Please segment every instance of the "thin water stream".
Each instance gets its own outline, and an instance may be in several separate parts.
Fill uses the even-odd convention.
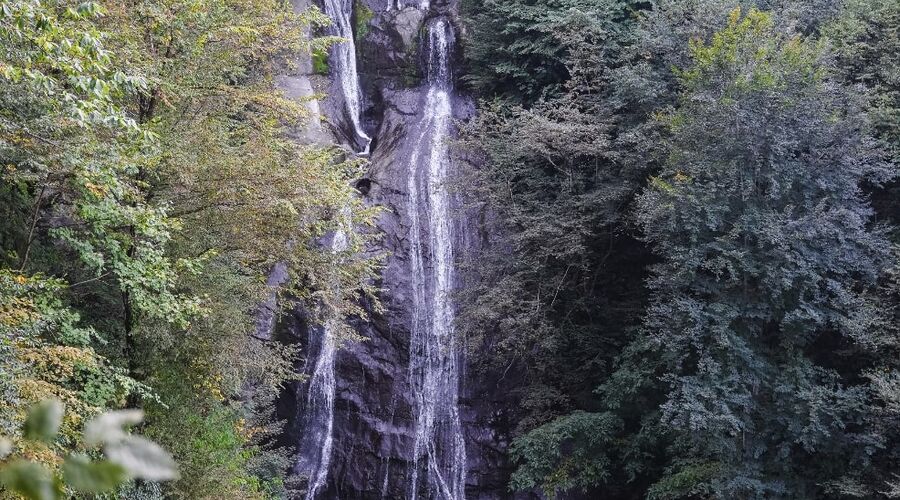
[[[305,500],[313,500],[325,489],[333,452],[334,436],[335,360],[338,346],[334,335],[342,318],[330,311],[324,311],[325,325],[312,331],[321,333],[321,345],[310,379],[307,397],[305,430],[296,471],[309,477]],[[340,86],[347,112],[350,118],[356,138],[351,141],[351,147],[360,148],[357,154],[368,155],[371,139],[363,130],[361,124],[362,98],[357,67],[355,41],[351,23],[353,0],[324,0],[325,13],[332,19],[331,33],[344,39],[332,48],[330,62],[335,71],[335,77]],[[346,250],[348,245],[349,214],[342,210],[340,227],[335,233],[329,246],[332,252],[338,253]]]

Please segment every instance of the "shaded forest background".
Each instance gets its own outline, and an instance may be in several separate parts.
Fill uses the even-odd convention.
[[[897,370],[897,166],[900,143],[899,3],[887,0],[737,2],[713,0],[634,2],[611,0],[490,0],[463,2],[468,31],[466,82],[482,100],[480,116],[464,131],[463,147],[474,165],[465,184],[483,204],[487,250],[468,266],[480,279],[468,292],[461,325],[470,340],[471,355],[483,370],[519,374],[519,405],[510,409],[514,427],[512,488],[556,493],[586,491],[604,498],[870,498],[899,496],[897,408],[900,374]]]

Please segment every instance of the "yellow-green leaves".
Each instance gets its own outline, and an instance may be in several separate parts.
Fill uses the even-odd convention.
[[[771,14],[751,7],[745,14],[738,6],[730,13],[727,26],[713,35],[709,43],[697,38],[691,40],[689,48],[693,65],[685,70],[676,70],[684,85],[690,89],[713,80],[722,80],[729,88],[727,93],[772,89],[789,84],[799,78],[806,79],[821,77],[815,67],[821,53],[821,45],[797,36],[788,36],[776,31]]]
[[[4,60],[0,65],[0,77],[8,82],[23,85],[40,94],[44,104],[84,127],[98,125],[135,130],[139,127],[113,101],[127,88],[142,85],[139,78],[126,78],[118,71],[112,68],[109,51],[104,47],[105,34],[97,28],[96,19],[104,12],[100,4],[88,1],[73,7],[55,0],[7,0],[0,3],[0,42],[5,48]]]

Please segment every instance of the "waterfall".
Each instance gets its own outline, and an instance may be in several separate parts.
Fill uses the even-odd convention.
[[[294,471],[308,474],[306,500],[314,500],[326,485],[332,456],[333,440],[335,385],[335,359],[337,348],[335,332],[341,319],[331,311],[325,311],[325,324],[311,332],[321,332],[321,344],[309,383],[306,410],[306,422],[303,439],[300,448],[300,457]],[[336,69],[336,79],[339,83],[346,108],[356,136],[350,141],[361,155],[369,154],[371,139],[363,130],[361,125],[362,99],[356,60],[356,49],[351,22],[353,0],[324,0],[325,13],[333,21],[331,32],[345,40],[332,47],[330,63]],[[348,248],[349,208],[341,211],[340,227],[334,234],[329,247],[335,254]]]
[[[331,31],[336,36],[342,37],[344,41],[333,46],[329,62],[336,70],[346,108],[356,136],[352,141],[357,146],[362,146],[357,151],[368,155],[371,139],[363,130],[361,125],[362,103],[362,94],[360,88],[356,57],[356,48],[351,21],[353,5],[353,0],[324,0],[325,13],[333,22]]]
[[[410,376],[415,395],[416,410],[414,456],[409,494],[415,500],[423,490],[426,498],[436,497],[448,500],[464,499],[466,455],[458,408],[459,382],[459,360],[456,354],[453,305],[451,295],[453,280],[453,239],[450,215],[450,199],[446,187],[449,163],[448,141],[451,133],[452,109],[452,79],[450,61],[454,32],[446,18],[437,18],[429,23],[427,42],[427,91],[422,122],[408,162],[408,210],[411,221],[410,239],[413,295],[410,352]]]
[[[325,324],[312,332],[321,331],[321,344],[309,384],[306,409],[306,424],[304,437],[300,450],[300,460],[295,469],[298,473],[308,473],[309,480],[307,488],[306,500],[313,500],[325,485],[327,479],[332,456],[335,388],[335,358],[338,346],[334,334],[342,318],[333,311],[325,311]],[[348,207],[341,211],[339,228],[333,234],[329,247],[334,254],[347,250],[349,245],[348,232],[352,230],[350,226],[350,212]]]
[[[323,343],[310,382],[307,400],[307,419],[306,436],[312,448],[310,458],[304,472],[309,472],[309,482],[307,488],[306,500],[313,500],[321,488],[325,485],[331,460],[333,436],[335,382],[334,367],[335,355],[337,346],[333,334],[334,326],[327,323],[323,330]]]
[[[400,10],[407,6],[404,4],[403,0],[389,0],[387,7],[387,11],[396,10]],[[427,11],[430,9],[430,0],[415,0],[411,3],[420,10]]]

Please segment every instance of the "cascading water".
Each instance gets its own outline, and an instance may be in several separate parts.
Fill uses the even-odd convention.
[[[452,79],[450,61],[454,32],[447,18],[435,18],[428,26],[427,48],[428,57],[427,72],[428,90],[425,101],[424,113],[409,161],[408,186],[408,210],[411,221],[411,275],[414,280],[410,351],[410,376],[415,395],[416,410],[414,455],[409,492],[411,500],[421,497],[454,500],[464,499],[466,455],[458,407],[460,361],[456,354],[453,305],[451,299],[453,279],[453,239],[450,215],[450,198],[446,188],[449,164],[448,140],[451,133],[452,109]]]
[[[411,1],[407,0],[389,0],[387,7],[387,11],[394,10],[400,10],[408,5],[413,5],[418,9],[426,11],[430,9],[430,0],[415,0]]]
[[[447,18],[439,17],[428,22],[425,43],[427,84],[422,117],[409,138],[407,213],[411,221],[410,254],[412,285],[409,380],[414,410],[414,438],[412,463],[401,490],[412,499],[430,499],[461,500],[465,499],[466,453],[458,405],[461,361],[458,357],[453,319],[455,313],[451,296],[454,279],[451,198],[446,188],[450,165],[448,143],[452,133],[453,91],[450,58],[454,42],[454,30]],[[334,449],[340,441],[341,424],[335,424],[337,336],[343,320],[332,311],[323,311],[324,323],[311,331],[310,352],[315,356],[310,375],[304,415],[305,426],[299,445],[299,457],[294,471],[308,478],[305,500],[315,500],[329,494]],[[367,153],[371,140],[360,125],[361,97],[351,28],[352,0],[324,0],[325,11],[334,21],[333,33],[346,40],[333,48],[331,63],[356,137],[347,137],[347,142],[362,154]],[[329,246],[334,253],[346,251],[350,224],[345,222],[349,214],[341,214],[342,221]],[[390,460],[382,459],[384,471],[376,487],[383,499],[391,497],[392,471]],[[427,10],[430,0],[392,0],[388,8],[404,4]]]
[[[326,484],[332,455],[333,439],[335,384],[335,358],[338,345],[334,333],[338,328],[341,317],[333,311],[325,311],[325,323],[321,328],[312,330],[321,332],[321,344],[309,384],[306,409],[306,424],[303,442],[300,447],[300,458],[294,471],[309,476],[306,500],[313,500]],[[339,229],[334,232],[329,248],[334,253],[344,252],[348,247],[349,216],[349,210],[342,210]]]
[[[335,69],[347,111],[356,137],[352,139],[361,154],[367,154],[371,143],[371,138],[363,131],[361,123],[362,105],[362,94],[360,88],[356,57],[356,49],[351,20],[354,0],[324,0],[325,13],[332,21],[331,33],[344,39],[341,43],[335,44],[332,48],[329,63]]]
[[[308,451],[298,464],[298,472],[307,473],[309,477],[306,496],[306,500],[312,500],[325,485],[331,460],[333,436],[335,382],[334,367],[335,355],[337,346],[333,335],[334,325],[326,324],[322,329],[322,344],[310,382],[307,400],[307,424],[305,438],[308,444]]]
[[[313,500],[325,488],[331,462],[334,437],[335,361],[337,342],[334,334],[341,318],[330,311],[325,311],[325,325],[312,331],[321,333],[321,344],[309,384],[306,408],[306,422],[303,439],[300,448],[300,457],[294,471],[308,476],[306,499]],[[356,51],[351,22],[353,0],[324,0],[325,13],[332,19],[332,33],[345,39],[332,48],[330,63],[336,69],[336,80],[340,86],[346,108],[356,137],[350,140],[352,146],[363,155],[368,154],[371,139],[361,128],[362,99],[357,68]],[[346,250],[348,243],[347,233],[351,230],[347,221],[349,213],[341,213],[341,228],[335,232],[329,249],[336,253]]]

